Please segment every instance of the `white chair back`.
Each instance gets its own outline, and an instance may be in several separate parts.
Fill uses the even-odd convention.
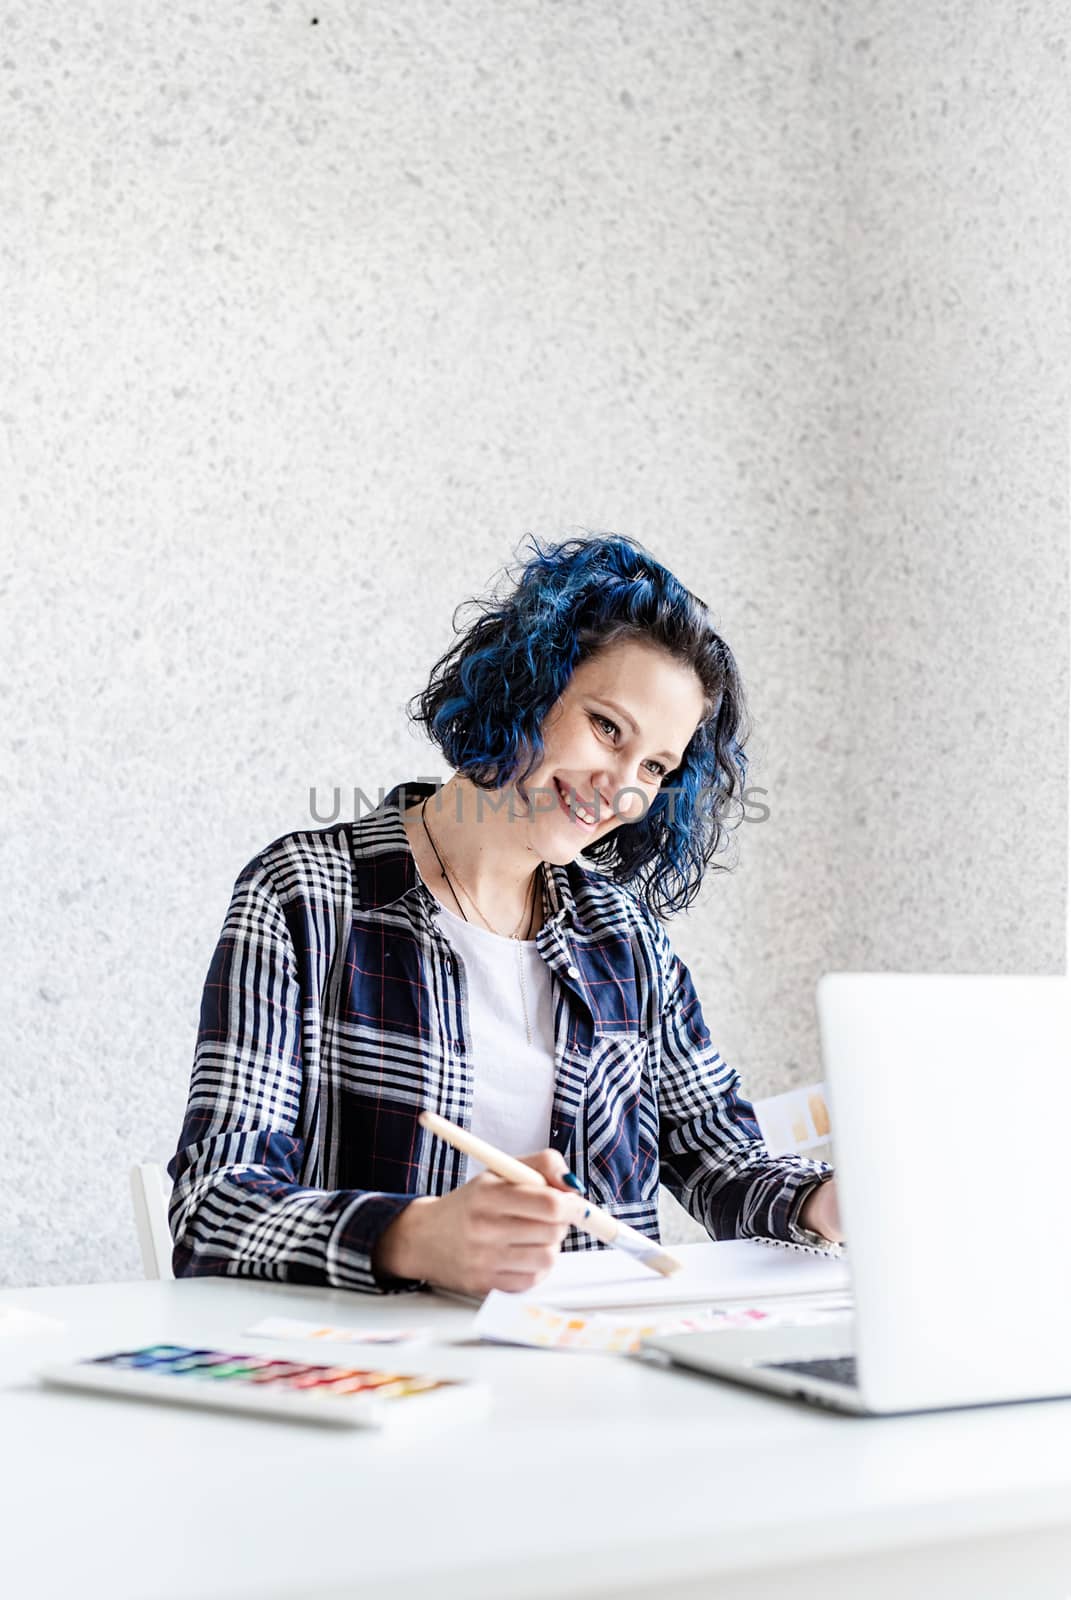
[[[130,1180],[136,1227],[145,1277],[149,1279],[172,1279],[174,1275],[171,1263],[172,1242],[168,1221],[168,1206],[172,1187],[165,1168],[160,1163],[142,1162],[130,1167]]]

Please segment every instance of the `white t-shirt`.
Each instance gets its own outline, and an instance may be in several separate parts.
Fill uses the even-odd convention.
[[[517,941],[474,925],[440,904],[438,925],[461,959],[467,988],[468,1021],[473,1062],[473,1100],[471,1132],[509,1154],[523,1157],[549,1146],[555,1072],[552,974],[540,954],[535,940]],[[519,969],[522,962],[532,1043],[527,1042]],[[483,1164],[466,1156],[465,1181],[483,1171]]]

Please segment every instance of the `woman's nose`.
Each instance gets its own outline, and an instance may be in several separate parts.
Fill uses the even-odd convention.
[[[630,783],[630,775],[623,770],[619,771],[611,768],[592,774],[593,793],[600,797],[600,822],[615,817],[622,821],[634,820],[643,811],[643,800],[641,794]]]

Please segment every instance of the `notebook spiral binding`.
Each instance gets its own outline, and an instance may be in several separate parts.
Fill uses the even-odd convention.
[[[825,1247],[765,1237],[761,1237],[753,1241],[761,1245],[777,1249],[785,1249],[835,1259],[847,1258],[847,1250],[845,1245],[831,1241]]]

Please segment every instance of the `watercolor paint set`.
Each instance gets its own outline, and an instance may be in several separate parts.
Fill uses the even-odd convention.
[[[45,1367],[37,1374],[45,1384],[103,1392],[110,1395],[177,1403],[343,1426],[376,1428],[422,1418],[452,1420],[485,1414],[489,1397],[485,1386],[470,1381],[368,1368],[305,1362],[266,1355],[235,1354],[204,1348],[159,1344]]]

